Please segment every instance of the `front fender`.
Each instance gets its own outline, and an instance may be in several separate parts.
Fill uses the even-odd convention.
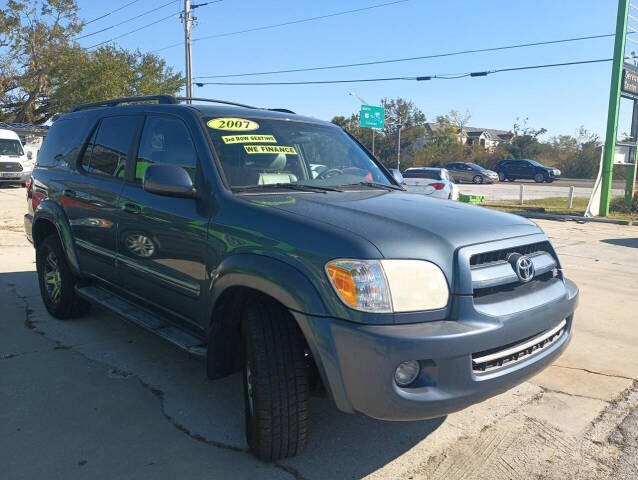
[[[271,257],[254,254],[237,254],[230,256],[223,261],[214,272],[211,287],[212,306],[214,306],[219,298],[230,287],[245,287],[254,289],[274,298],[288,309],[318,316],[328,316],[324,302],[316,289],[304,274],[294,267],[285,262]]]
[[[34,246],[38,246],[44,238],[46,229],[42,228],[41,222],[47,221],[54,225],[56,229],[65,253],[66,252],[68,263],[71,269],[76,276],[80,276],[80,269],[77,254],[73,240],[70,225],[67,217],[64,211],[59,204],[51,200],[43,200],[39,205],[34,214],[32,234]]]

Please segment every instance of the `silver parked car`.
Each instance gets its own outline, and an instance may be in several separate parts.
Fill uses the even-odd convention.
[[[487,183],[493,183],[499,180],[497,173],[493,171],[476,164],[467,162],[456,162],[445,165],[445,167],[449,172],[455,182],[471,182],[476,184]]]
[[[452,181],[448,172],[445,168],[408,168],[403,173],[404,183],[407,187],[408,191],[439,198],[457,200],[458,198],[458,192],[456,187]]]

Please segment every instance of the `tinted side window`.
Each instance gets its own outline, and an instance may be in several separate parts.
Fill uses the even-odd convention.
[[[159,163],[178,165],[184,168],[194,180],[197,163],[197,158],[190,134],[182,121],[176,118],[157,116],[149,116],[145,123],[140,143],[135,174],[136,180],[142,180],[145,170],[149,165]]]
[[[62,161],[68,164],[73,164],[87,134],[87,128],[83,119],[79,118],[67,119],[61,118],[55,122],[46,136],[37,158],[37,164],[40,166],[53,166]]]
[[[99,126],[93,147],[88,172],[106,175],[123,177],[126,166],[126,158],[132,141],[137,131],[138,118],[130,116],[105,117]]]

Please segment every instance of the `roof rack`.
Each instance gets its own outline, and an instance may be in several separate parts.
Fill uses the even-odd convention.
[[[175,97],[176,100],[181,101],[199,101],[215,103],[223,104],[242,107],[252,109],[260,109],[262,108],[239,103],[230,101],[214,99],[203,98],[197,97]]]
[[[252,109],[267,110],[293,114],[296,112],[282,108],[274,108],[270,109],[252,106],[236,102],[228,101],[224,100],[195,97],[175,97],[171,95],[153,95],[149,96],[128,97],[76,105],[69,112],[74,112],[87,109],[99,107],[112,107],[120,104],[127,103],[147,101],[156,101],[160,104],[178,104],[184,101],[193,101],[208,102],[235,106]]]
[[[97,102],[76,105],[69,111],[72,112],[98,107],[110,107],[125,103],[156,100],[160,104],[176,104],[180,101],[171,95],[152,95],[150,96],[146,96],[128,97],[113,99]]]

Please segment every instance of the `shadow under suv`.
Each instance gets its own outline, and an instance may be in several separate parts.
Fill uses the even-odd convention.
[[[578,288],[564,277],[558,257],[542,229],[522,217],[405,192],[389,171],[353,138],[333,124],[291,113],[212,101],[207,105],[186,105],[170,95],[113,100],[78,106],[54,123],[44,143],[27,190],[26,234],[36,248],[36,263],[42,299],[50,314],[61,319],[85,312],[95,303],[206,360],[207,375],[213,379],[242,371],[248,447],[265,461],[295,455],[303,449],[308,437],[310,391],[322,385],[339,410],[386,420],[414,420],[443,416],[513,387],[548,366],[569,344]]]

